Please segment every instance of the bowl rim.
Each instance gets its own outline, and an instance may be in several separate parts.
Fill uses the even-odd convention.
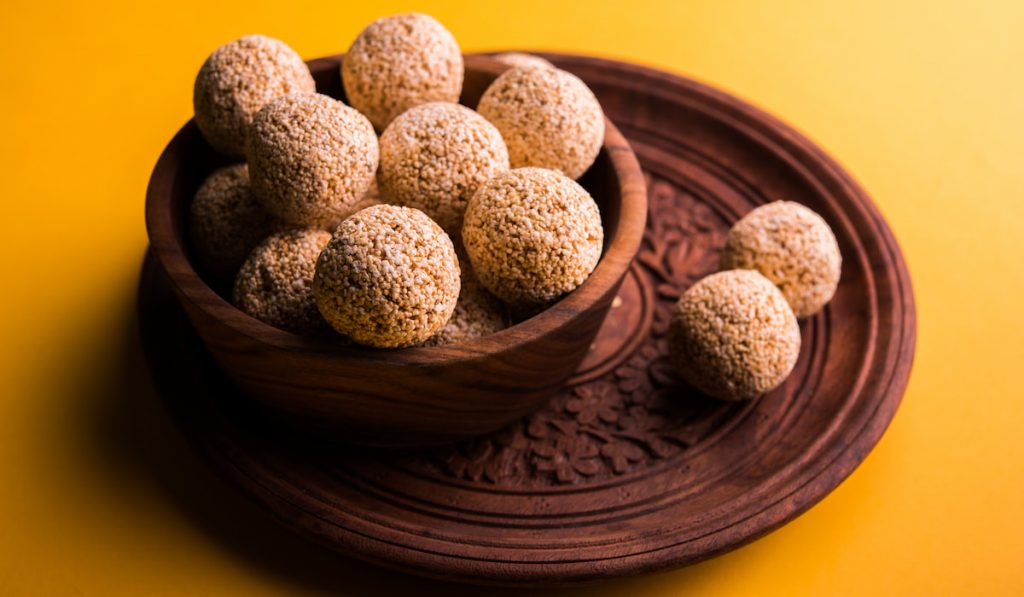
[[[184,124],[164,148],[151,174],[146,193],[145,217],[150,246],[177,292],[205,314],[237,334],[270,347],[286,351],[342,356],[352,359],[421,366],[447,364],[515,350],[569,323],[575,316],[585,312],[610,289],[622,280],[639,249],[646,225],[647,197],[645,178],[630,144],[610,120],[605,117],[605,134],[601,150],[606,153],[618,183],[621,197],[618,222],[615,233],[591,275],[578,287],[535,316],[492,334],[470,340],[446,345],[383,349],[346,345],[328,338],[302,336],[269,325],[244,313],[210,287],[193,267],[183,243],[178,242],[169,212],[172,201],[173,176],[187,158],[186,142],[198,132],[193,118]],[[509,67],[483,55],[466,55],[466,68],[497,75]],[[306,60],[311,70],[340,67],[343,54]]]

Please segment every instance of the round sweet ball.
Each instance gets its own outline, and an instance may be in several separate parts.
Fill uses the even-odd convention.
[[[286,223],[297,226],[314,226],[333,221],[338,222],[366,192],[372,183],[378,163],[379,151],[377,138],[369,121],[355,110],[332,98],[319,94],[283,96],[267,104],[254,116],[247,142],[247,153],[254,194],[271,214]]]
[[[750,269],[757,270],[778,286],[798,318],[807,317],[819,311],[834,295],[840,279],[842,260],[837,240],[827,223],[815,212],[795,202],[778,201],[754,209],[735,224],[729,233],[721,259],[723,269]]]
[[[506,308],[500,301],[481,286],[470,265],[460,260],[461,280],[460,294],[451,318],[441,329],[421,345],[428,346],[437,346],[457,343],[482,337],[499,331],[509,326],[510,319]]]
[[[341,223],[317,261],[313,287],[316,303],[322,315],[335,330],[360,344],[381,348],[399,347],[421,342],[431,337],[447,323],[455,308],[460,288],[460,271],[454,246],[445,232],[425,214],[415,209],[389,205],[377,205],[359,211]]]
[[[207,177],[196,193],[190,207],[189,231],[194,251],[203,268],[215,278],[231,280],[253,248],[272,230],[272,220],[251,192],[248,169],[245,164],[237,164],[218,169]]]
[[[598,207],[592,197],[579,184],[557,171],[538,168],[519,168],[486,181],[468,203],[461,237],[474,270],[485,288],[510,305],[524,306],[545,304],[578,287],[593,271],[601,256],[604,235]]]
[[[731,270],[710,275],[697,282],[682,295],[677,304],[670,324],[668,340],[673,365],[685,381],[708,395],[725,400],[742,400],[754,398],[780,385],[794,368],[799,352],[801,339],[796,317],[778,288],[758,272],[750,270]]]
[[[313,280],[317,258],[331,239],[331,233],[316,229],[292,229],[272,234],[254,249],[242,266],[236,278],[233,295],[233,303],[247,314],[277,328],[297,333],[310,333],[325,328],[324,322],[318,311],[313,295]]]
[[[447,231],[456,233],[461,226],[466,206],[470,198],[485,181],[509,169],[508,152],[500,133],[492,124],[471,109],[454,103],[432,102],[409,109],[389,124],[380,139],[380,167],[377,175],[382,197],[389,203],[420,209]]]
[[[366,27],[355,40],[343,59],[342,76],[346,94],[351,105],[367,116],[378,130],[382,130],[395,118],[413,106],[432,101],[456,102],[460,96],[464,75],[464,65],[460,48],[451,33],[433,17],[419,13],[408,13],[378,19]]]
[[[281,41],[260,35],[250,35],[225,44],[213,52],[204,63],[195,81],[193,99],[196,124],[207,141],[218,151],[233,157],[241,157],[244,153],[247,130],[256,112],[269,101],[286,94],[315,92],[314,80],[308,68],[296,52]]]
[[[483,95],[477,108],[479,113],[495,125],[503,137],[508,148],[511,166],[515,168],[529,166],[557,169],[574,179],[579,178],[593,163],[599,153],[604,139],[605,123],[601,107],[591,90],[576,75],[554,68],[519,67],[507,70],[490,85]]]
[[[547,60],[541,57],[526,53],[514,52],[507,52],[494,55],[493,58],[499,62],[512,67],[552,68],[555,68],[553,64]]]

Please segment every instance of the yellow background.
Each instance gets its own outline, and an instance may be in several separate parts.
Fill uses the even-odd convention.
[[[144,249],[143,200],[147,177],[161,149],[190,114],[192,78],[210,50],[239,35],[257,32],[284,39],[306,58],[343,51],[363,25],[376,16],[413,9],[431,12],[450,28],[466,51],[516,47],[573,51],[636,61],[691,75],[749,99],[809,134],[849,169],[875,199],[902,244],[915,285],[919,322],[917,357],[908,391],[896,418],[878,447],[848,481],[811,511],[763,540],[693,568],[586,589],[594,595],[737,594],[1024,594],[1024,397],[1019,380],[1024,370],[1024,269],[1021,252],[1024,229],[1024,12],[1019,2],[737,2],[709,0],[678,2],[314,2],[202,1],[108,4],[6,0],[0,12],[0,594],[125,595],[456,592],[445,585],[400,577],[336,558],[279,530],[217,480],[186,447],[148,393],[129,339],[135,286]]]

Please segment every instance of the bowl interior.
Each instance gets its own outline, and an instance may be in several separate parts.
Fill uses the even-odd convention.
[[[222,322],[249,336],[258,335],[261,341],[286,349],[337,353],[374,359],[374,354],[386,355],[389,361],[408,359],[411,363],[424,364],[440,359],[447,361],[463,356],[506,351],[543,333],[564,320],[566,313],[585,311],[610,285],[618,282],[639,246],[646,215],[646,199],[642,175],[626,141],[611,123],[607,121],[605,143],[593,166],[577,181],[592,195],[599,207],[605,234],[604,250],[598,266],[585,283],[543,311],[494,334],[457,344],[459,351],[454,357],[448,347],[420,347],[381,351],[364,347],[355,348],[342,345],[335,338],[299,336],[255,320],[230,304],[231,281],[219,280],[203,271],[193,254],[187,231],[189,206],[196,190],[211,171],[232,162],[211,149],[191,121],[180,131],[157,164],[147,198],[147,219],[151,240],[166,268],[174,276],[174,268],[167,268],[165,254],[177,255],[189,270],[177,274],[199,278],[203,284],[190,284],[187,291],[197,295],[205,309]],[[483,56],[467,56],[465,81],[460,103],[474,108],[487,87],[507,66]],[[340,73],[341,56],[311,60],[309,64],[319,92],[346,101]],[[160,243],[160,228],[169,233],[168,242]],[[613,249],[626,259],[607,259]],[[631,210],[630,218],[623,218],[623,209]],[[629,156],[617,155],[624,148]]]

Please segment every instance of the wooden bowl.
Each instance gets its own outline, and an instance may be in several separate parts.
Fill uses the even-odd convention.
[[[562,386],[586,354],[641,243],[648,211],[644,178],[632,149],[614,125],[607,121],[604,145],[595,163],[580,181],[600,206],[605,233],[605,248],[599,264],[583,285],[540,314],[493,335],[456,345],[387,350],[340,346],[334,339],[302,337],[270,326],[252,318],[229,304],[228,289],[197,272],[187,239],[188,207],[198,186],[211,171],[226,162],[205,143],[193,121],[188,123],[175,135],[155,166],[147,191],[146,222],[153,251],[203,343],[220,367],[246,394],[290,423],[344,442],[384,446],[411,446],[443,443],[496,430],[532,411]],[[473,107],[489,83],[507,67],[486,57],[466,57],[466,77],[461,102]],[[343,99],[339,65],[341,56],[313,60],[309,64],[320,92]]]

